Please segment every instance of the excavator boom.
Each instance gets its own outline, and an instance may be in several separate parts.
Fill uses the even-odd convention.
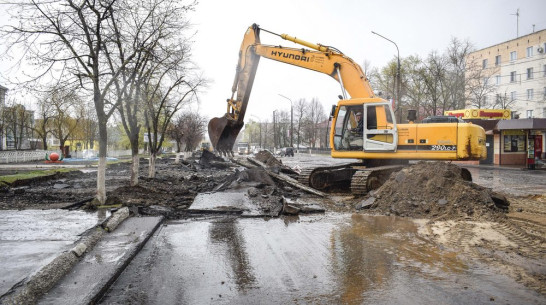
[[[209,137],[214,148],[218,151],[225,154],[232,154],[232,149],[238,135],[244,124],[244,118],[260,57],[264,57],[273,60],[327,74],[340,83],[343,93],[347,92],[352,98],[373,98],[374,94],[365,75],[358,64],[335,48],[312,43],[284,34],[279,35],[265,30],[267,32],[311,49],[300,49],[277,46],[262,45],[260,41],[260,27],[254,23],[245,33],[241,46],[231,96],[227,101],[227,111],[223,117],[217,117],[210,120],[208,126]]]

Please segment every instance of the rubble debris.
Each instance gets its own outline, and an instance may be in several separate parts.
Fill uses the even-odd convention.
[[[291,177],[281,173],[276,173],[274,172],[268,167],[263,163],[258,160],[250,158],[247,160],[265,169],[269,175],[276,179],[287,183],[293,186],[303,190],[309,193],[314,194],[321,197],[326,197],[326,194],[317,190],[307,186],[300,183],[296,180]]]
[[[371,196],[363,200],[354,207],[358,210],[369,208],[372,207],[376,199],[375,197]]]
[[[451,219],[464,218],[479,219],[493,219],[506,217],[504,213],[508,208],[509,204],[505,197],[500,194],[494,193],[489,189],[485,188],[466,180],[467,171],[454,164],[443,162],[421,162],[405,168],[398,172],[392,174],[386,182],[366,199],[358,204],[356,208],[363,208],[368,207],[379,213],[418,218]]]
[[[282,213],[286,215],[298,215],[301,209],[293,205],[289,204],[285,201],[283,201],[283,204]]]
[[[275,173],[279,173],[280,172],[289,175],[297,176],[298,172],[287,166],[283,165],[282,161],[274,157],[271,152],[263,150],[254,155],[254,161],[261,162],[262,165]]]
[[[199,164],[205,168],[209,168],[213,167],[223,169],[228,168],[232,166],[233,165],[228,162],[227,162],[221,157],[217,156],[211,152],[207,150],[203,150],[199,159]]]

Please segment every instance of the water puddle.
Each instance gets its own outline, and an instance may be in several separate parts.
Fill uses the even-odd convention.
[[[131,285],[131,290],[115,297],[121,303],[140,293],[157,296],[156,303],[170,303],[172,295],[183,296],[178,302],[190,304],[219,302],[228,304],[255,303],[271,304],[290,303],[335,304],[343,303],[356,304],[472,304],[489,303],[492,298],[506,303],[517,304],[536,302],[540,297],[514,281],[474,262],[468,262],[451,250],[443,249],[417,235],[418,225],[405,218],[351,214],[326,214],[307,216],[273,218],[268,219],[228,217],[196,220],[178,220],[168,222],[145,248],[123,277],[119,279],[119,291]],[[138,265],[151,263],[148,273],[139,272]],[[165,283],[169,283],[173,291],[165,291]],[[156,277],[162,279],[152,283],[147,279]]]

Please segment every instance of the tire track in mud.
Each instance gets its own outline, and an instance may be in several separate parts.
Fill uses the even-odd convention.
[[[437,221],[427,224],[422,232],[435,242],[444,246],[449,249],[456,250],[465,259],[481,261],[494,268],[496,272],[504,274],[512,278],[517,282],[536,291],[542,295],[546,295],[546,266],[545,262],[546,252],[546,225],[512,218],[495,222],[455,221]]]

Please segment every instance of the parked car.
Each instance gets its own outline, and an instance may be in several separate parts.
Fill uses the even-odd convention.
[[[285,156],[289,156],[294,157],[294,149],[291,147],[284,147],[286,148],[282,148],[279,155],[282,157]]]

